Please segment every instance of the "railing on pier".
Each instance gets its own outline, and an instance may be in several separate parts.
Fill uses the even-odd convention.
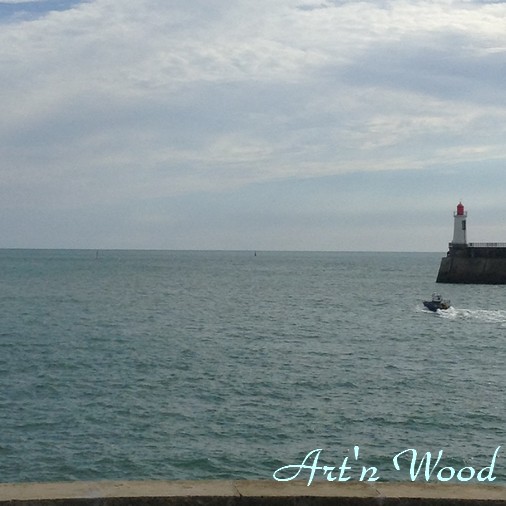
[[[506,248],[506,243],[488,242],[484,242],[486,243],[468,243],[468,246],[471,247],[477,248],[478,247],[500,248]]]

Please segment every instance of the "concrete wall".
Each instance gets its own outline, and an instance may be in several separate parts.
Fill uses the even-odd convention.
[[[437,283],[462,283],[485,284],[506,284],[506,258],[479,258],[452,256],[442,258],[437,278]]]
[[[313,483],[308,487],[306,482],[283,482],[267,481],[178,481],[166,482],[160,481],[48,483],[34,484],[0,484],[0,505],[33,506],[149,506],[153,505],[188,506],[332,506],[336,505],[351,506],[499,506],[506,506],[506,486],[451,484],[354,482],[348,483],[326,482]]]

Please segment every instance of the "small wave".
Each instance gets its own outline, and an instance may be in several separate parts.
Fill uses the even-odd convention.
[[[438,316],[445,318],[452,319],[456,319],[458,316],[458,310],[452,306],[446,310],[441,310],[439,309],[434,313]]]

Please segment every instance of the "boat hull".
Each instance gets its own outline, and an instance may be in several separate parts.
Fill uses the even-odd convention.
[[[424,306],[431,311],[435,312],[438,310],[446,310],[450,307],[449,306],[443,303],[431,301],[423,301]]]

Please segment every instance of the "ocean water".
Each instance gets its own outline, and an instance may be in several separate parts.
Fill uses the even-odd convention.
[[[97,259],[95,251],[0,250],[0,482],[130,479],[271,479],[279,467],[313,463],[339,468],[347,456],[347,476],[358,481],[362,466],[375,466],[382,481],[407,481],[413,452],[404,452],[395,468],[392,457],[407,449],[442,457],[437,467],[467,468],[461,477],[491,465],[496,484],[506,480],[506,286],[464,285],[436,285],[435,280],[442,253],[329,253],[225,252],[101,251]],[[436,290],[452,300],[453,308],[445,313],[430,313],[420,303]],[[299,467],[299,478],[307,479],[308,471]],[[288,478],[295,471],[286,470],[276,475]],[[314,479],[326,477],[318,470]]]

